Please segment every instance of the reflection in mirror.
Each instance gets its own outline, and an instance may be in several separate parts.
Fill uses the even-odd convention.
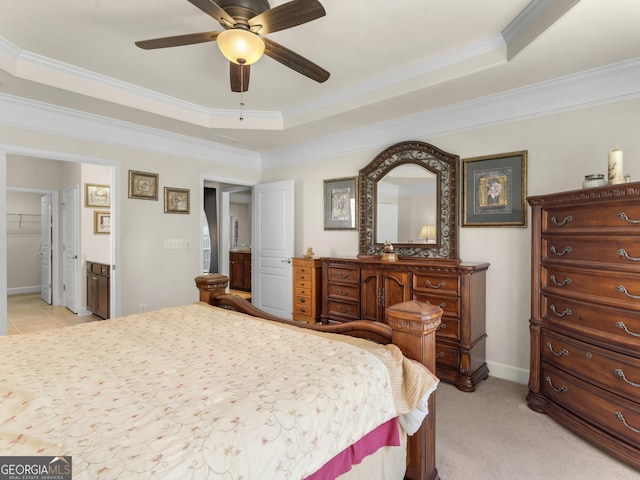
[[[390,171],[377,182],[376,197],[376,238],[375,243],[383,243],[387,240],[393,244],[410,244],[414,243],[429,244],[436,244],[438,210],[437,206],[437,176],[421,166],[413,164],[403,164]]]
[[[435,258],[457,260],[458,223],[457,218],[457,176],[459,157],[441,150],[425,142],[409,141],[392,145],[380,153],[366,166],[360,170],[358,182],[359,208],[359,257],[382,256],[385,240],[391,242],[399,258]]]

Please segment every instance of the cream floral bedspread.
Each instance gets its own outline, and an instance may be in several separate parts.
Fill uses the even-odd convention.
[[[357,340],[344,343],[332,335],[320,335],[301,329],[286,328],[202,304],[195,304],[28,335],[0,337],[0,451],[2,455],[72,455],[74,478],[91,479],[157,478],[162,479],[301,479],[319,469],[323,463],[381,423],[414,407],[425,393],[434,389],[437,380],[401,357],[394,346],[383,347]],[[392,393],[392,384],[399,384],[404,377],[413,379],[411,385]],[[375,355],[363,348],[369,344]],[[383,363],[393,369],[389,374]]]

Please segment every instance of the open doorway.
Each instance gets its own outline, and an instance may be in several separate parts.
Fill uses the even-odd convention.
[[[251,296],[252,260],[251,244],[252,232],[252,186],[205,180],[203,184],[204,212],[202,226],[203,231],[202,248],[203,265],[204,273],[219,273],[229,276],[230,290],[250,300]]]
[[[94,235],[94,208],[84,208],[83,195],[86,183],[93,183],[113,185],[116,177],[115,165],[80,162],[75,158],[55,160],[47,157],[46,151],[31,155],[22,152],[18,153],[6,152],[0,156],[0,167],[3,179],[0,183],[0,193],[12,199],[13,204],[5,205],[6,220],[4,231],[0,236],[0,247],[12,263],[26,263],[30,265],[30,278],[20,278],[14,274],[16,268],[7,268],[3,280],[0,284],[1,307],[0,316],[5,318],[0,327],[0,334],[8,333],[8,320],[5,314],[7,307],[7,296],[36,289],[40,292],[42,273],[40,258],[44,253],[40,243],[34,252],[31,248],[21,257],[20,250],[15,249],[14,236],[25,235],[24,228],[20,231],[20,216],[14,215],[16,222],[9,226],[10,213],[26,213],[24,201],[13,202],[15,194],[29,194],[39,206],[42,196],[50,196],[51,215],[50,292],[50,305],[68,308],[70,314],[91,315],[86,306],[86,286],[85,261],[98,247],[101,251],[99,256],[109,265],[114,264],[115,243],[107,236],[106,243],[102,237],[100,244],[90,237]],[[68,270],[69,259],[65,258],[63,271],[63,254],[69,238],[63,227],[63,206],[69,203],[63,195],[68,188],[74,188],[77,200],[73,212],[67,209],[70,217],[75,220],[81,229],[75,235],[77,249],[70,257],[74,262]],[[39,241],[44,222],[38,224],[38,233],[32,232],[33,242]],[[22,226],[35,230],[35,223],[27,225],[22,214]],[[117,297],[113,295],[111,311],[117,309]],[[33,219],[42,220],[42,213],[38,209],[38,216],[34,213]],[[110,290],[117,292],[115,277]],[[110,205],[108,209],[115,216],[115,205]]]

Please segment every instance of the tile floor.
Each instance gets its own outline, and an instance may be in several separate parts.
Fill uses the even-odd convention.
[[[64,307],[60,306],[49,305],[41,299],[39,293],[30,293],[28,294],[7,295],[8,327],[8,334],[10,335],[31,333],[37,331],[74,325],[90,321],[101,320],[97,316],[79,316]]]

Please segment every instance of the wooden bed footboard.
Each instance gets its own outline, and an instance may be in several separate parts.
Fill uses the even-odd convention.
[[[435,372],[435,332],[441,320],[442,311],[439,307],[414,300],[394,305],[388,309],[388,324],[365,320],[354,321],[337,325],[314,325],[282,318],[267,313],[257,308],[239,296],[225,293],[228,282],[228,277],[218,274],[199,275],[195,280],[200,293],[200,300],[215,306],[286,324],[318,331],[343,334],[367,339],[382,344],[392,343],[398,346],[406,357],[418,361],[427,367],[431,372]],[[408,439],[408,463],[405,480],[440,480],[435,464],[435,426],[436,396],[434,391],[429,400],[429,414],[418,431]]]

